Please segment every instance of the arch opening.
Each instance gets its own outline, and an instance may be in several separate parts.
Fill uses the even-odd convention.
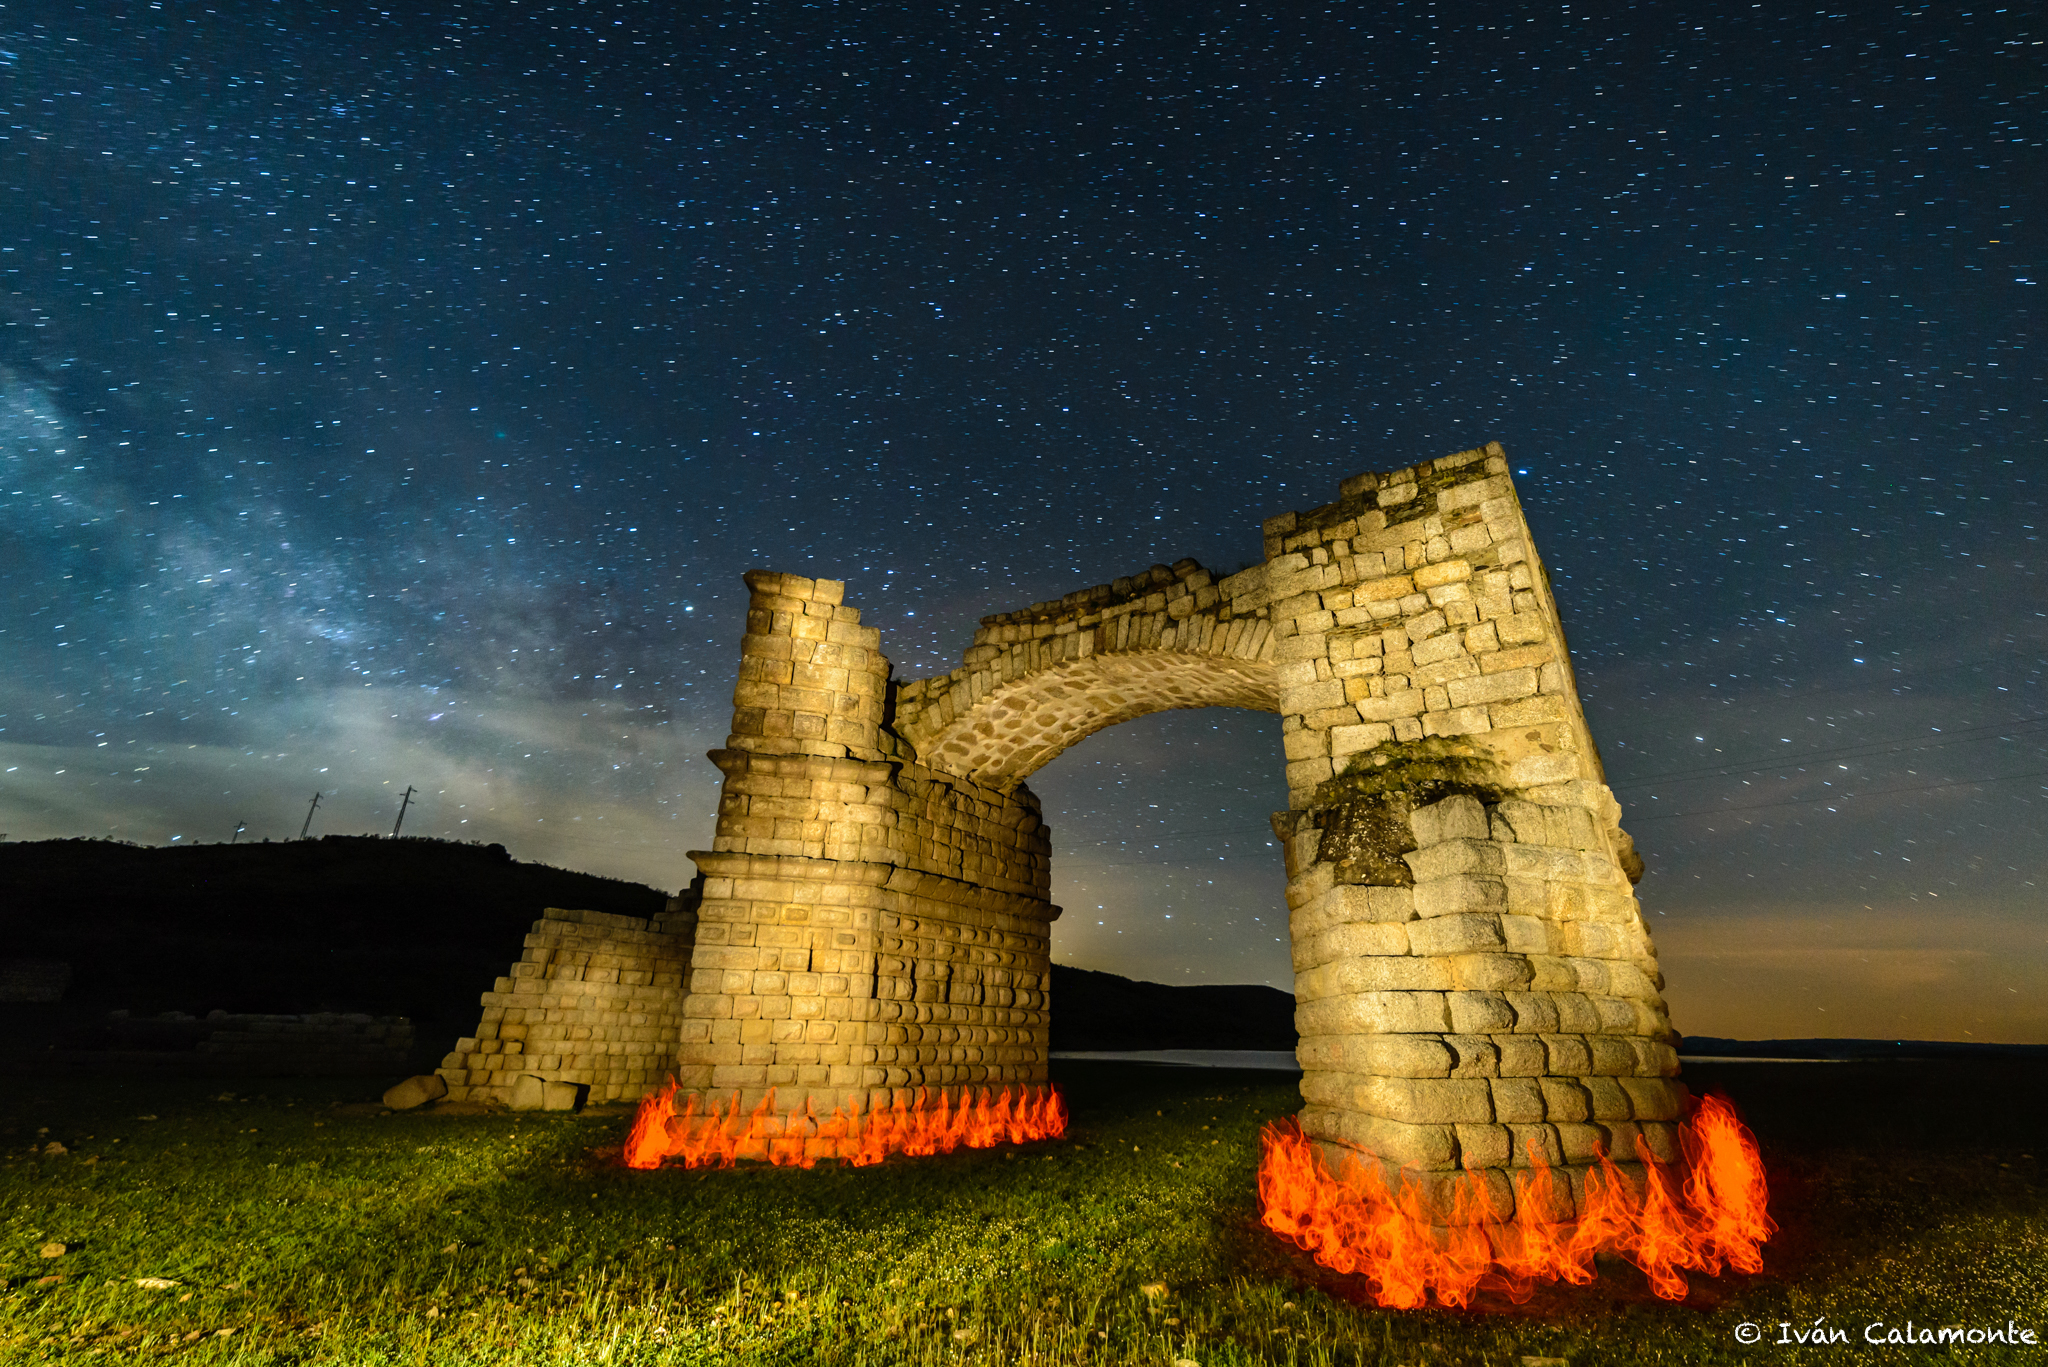
[[[1262,984],[1287,993],[1293,988],[1281,852],[1269,815],[1286,806],[1286,789],[1271,758],[1279,743],[1279,722],[1267,713],[1215,708],[1155,713],[1105,730],[1065,752],[1029,780],[1052,833],[1051,897],[1065,909],[1052,928],[1052,962],[1166,984]]]

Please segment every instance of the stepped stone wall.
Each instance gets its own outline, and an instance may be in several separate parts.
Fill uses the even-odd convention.
[[[923,1090],[1043,1082],[1049,1021],[1050,835],[1025,779],[1064,749],[1105,726],[1169,707],[1231,706],[1278,712],[1290,808],[1272,817],[1285,851],[1307,1132],[1335,1162],[1356,1154],[1429,1175],[1481,1170],[1510,1210],[1509,1171],[1539,1155],[1579,1183],[1596,1150],[1669,1156],[1683,1102],[1655,957],[1630,885],[1641,872],[1579,706],[1557,609],[1498,445],[1343,481],[1332,504],[1267,520],[1262,564],[1220,579],[1189,559],[984,620],[959,668],[941,677],[899,682],[841,583],[754,570],[728,743],[711,756],[725,776],[713,848],[691,855],[700,870],[693,923],[655,926],[584,914],[572,948],[554,923],[486,1002],[486,1023],[449,1061],[450,1084],[496,1095],[521,1068],[631,1096],[672,1067],[682,1088],[750,1108],[773,1091],[779,1117],[868,1109]]]
[[[551,908],[532,926],[522,959],[483,996],[482,1019],[474,1036],[459,1040],[439,1069],[452,1099],[510,1101],[512,1085],[522,1074],[588,1086],[591,1102],[634,1099],[661,1083],[673,1066],[694,918],[685,907],[651,919]]]

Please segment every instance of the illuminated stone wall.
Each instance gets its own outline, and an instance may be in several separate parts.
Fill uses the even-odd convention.
[[[1338,502],[1264,524],[1291,810],[1273,817],[1286,851],[1306,1129],[1335,1164],[1354,1152],[1423,1172],[1484,1169],[1501,1209],[1513,1209],[1507,1169],[1529,1164],[1531,1148],[1579,1182],[1598,1145],[1628,1163],[1639,1133],[1656,1156],[1675,1157],[1675,1120],[1684,1101],[1653,948],[1631,890],[1640,869],[1579,707],[1557,610],[1498,446],[1344,482]]]
[[[590,1102],[635,1099],[660,1083],[673,1067],[692,937],[690,912],[680,909],[654,919],[550,908],[527,935],[522,958],[482,996],[482,1018],[474,1036],[459,1040],[437,1071],[447,1081],[451,1099],[509,1101],[513,1082],[522,1075],[586,1085]]]
[[[1654,955],[1630,886],[1639,870],[1577,700],[1557,609],[1497,445],[1342,483],[1336,502],[1264,523],[1265,563],[1221,579],[1189,560],[984,620],[960,667],[943,677],[899,682],[840,582],[753,571],[729,741],[711,756],[725,776],[713,849],[693,854],[702,880],[693,933],[585,924],[596,940],[669,935],[669,949],[633,951],[682,975],[652,968],[632,1000],[566,988],[560,946],[539,946],[487,1002],[487,1022],[448,1076],[493,1095],[516,1065],[579,1082],[611,1053],[535,1044],[533,1005],[675,1028],[645,1050],[623,1036],[602,1085],[623,1096],[671,1066],[683,1089],[750,1109],[771,1093],[784,1119],[880,1106],[923,1089],[1039,1084],[1047,1074],[1051,839],[1024,779],[1094,730],[1165,708],[1235,706],[1280,713],[1289,810],[1277,814],[1292,922],[1306,1130],[1334,1161],[1358,1152],[1424,1172],[1483,1169],[1509,1206],[1508,1170],[1537,1155],[1580,1174],[1598,1146],[1628,1160],[1638,1137],[1665,1156],[1683,1100]],[[517,1024],[527,1065],[504,1063]]]

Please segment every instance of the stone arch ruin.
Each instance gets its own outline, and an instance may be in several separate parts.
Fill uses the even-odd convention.
[[[639,1097],[672,1072],[684,1090],[753,1107],[772,1090],[778,1116],[868,1111],[912,1090],[1042,1084],[1047,1076],[1051,845],[1028,775],[1093,731],[1159,709],[1219,705],[1279,712],[1290,807],[1271,819],[1284,848],[1307,1133],[1333,1162],[1362,1153],[1426,1176],[1480,1170],[1503,1211],[1514,1206],[1508,1172],[1531,1158],[1580,1174],[1600,1150],[1674,1158],[1682,1091],[1653,948],[1631,889],[1641,871],[1584,720],[1555,603],[1498,444],[1343,482],[1334,503],[1265,521],[1263,563],[1221,579],[1188,560],[984,620],[959,669],[901,683],[840,583],[754,570],[729,740],[710,756],[725,775],[712,850],[696,852],[693,894],[653,921],[556,911],[536,925],[523,960],[484,997],[483,1022],[441,1069],[456,1097],[507,1097],[520,1076],[583,1084],[597,1100]]]

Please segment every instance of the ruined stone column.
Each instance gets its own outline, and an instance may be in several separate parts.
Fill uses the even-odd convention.
[[[711,756],[725,776],[714,848],[691,854],[704,879],[677,1071],[680,1086],[721,1104],[735,1092],[749,1111],[772,1087],[778,1115],[859,1113],[924,1088],[1041,1083],[1045,1076],[1045,978],[1049,956],[1049,839],[1028,790],[1007,795],[919,767],[910,748],[881,728],[890,675],[875,629],[862,627],[839,582],[755,571],[745,576],[751,595],[730,740]]]
[[[438,1069],[453,1100],[511,1101],[522,1076],[586,1089],[591,1104],[636,1099],[661,1083],[673,1065],[675,1038],[681,1022],[683,974],[691,953],[690,912],[672,901],[670,911],[650,919],[580,910],[548,909],[526,937],[523,957],[481,997],[482,1017],[473,1035],[459,1040]]]
[[[1576,1194],[1598,1148],[1631,1165],[1638,1134],[1659,1160],[1676,1157],[1675,1123],[1684,1100],[1652,945],[1630,887],[1641,866],[1624,834],[1575,694],[1561,625],[1498,446],[1391,473],[1347,479],[1337,503],[1267,523],[1268,558],[1291,806],[1273,820],[1286,849],[1304,1101],[1301,1123],[1334,1169],[1362,1154],[1437,1182],[1467,1168],[1483,1173],[1499,1209],[1514,1209],[1508,1170],[1541,1159],[1563,1170]]]

